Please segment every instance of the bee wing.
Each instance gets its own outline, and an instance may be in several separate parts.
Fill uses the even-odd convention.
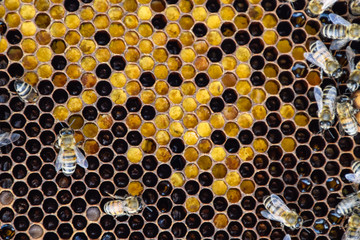
[[[330,50],[338,50],[340,49],[348,43],[350,41],[347,39],[336,39],[338,40],[333,40],[330,46]]]
[[[272,214],[266,210],[262,210],[264,211],[261,211],[261,215],[266,218],[270,220],[272,220],[282,222],[282,219],[279,217]]]
[[[60,150],[55,164],[55,168],[57,172],[58,171],[62,168],[62,161],[64,152],[61,148]]]
[[[275,206],[276,207],[282,208],[285,211],[291,211],[286,205],[277,195],[273,194],[271,196],[271,200]]]
[[[355,56],[355,53],[349,45],[346,49],[346,54],[348,62],[349,62],[350,70],[354,70],[356,65],[355,64],[354,60]]]
[[[318,86],[315,86],[314,89],[314,96],[316,100],[318,108],[318,112],[322,112],[321,111],[323,107],[323,93],[322,89]]]
[[[1,141],[0,139],[0,147],[5,146],[12,143],[13,142],[17,141],[20,137],[20,135],[16,133],[13,133],[10,137],[10,133],[6,132],[0,135],[0,137]]]
[[[329,7],[334,4],[337,0],[324,0],[322,1],[323,3],[322,10],[324,11]]]
[[[356,174],[351,173],[347,174],[346,173],[345,178],[349,181],[355,183],[360,183],[360,174]]]
[[[332,13],[328,15],[330,16],[329,17],[330,21],[334,24],[338,24],[348,26],[352,25],[351,24],[351,23],[340,16],[336,14]]]
[[[79,149],[80,148],[75,147],[75,154],[77,159],[77,163],[82,167],[86,169],[87,167],[88,169],[88,163],[85,157]]]
[[[325,66],[321,63],[319,62],[314,58],[312,53],[306,52],[308,53],[304,53],[304,56],[306,59],[307,60],[311,63],[321,68],[325,68]]]
[[[283,240],[291,240],[291,238],[289,234],[286,234]]]

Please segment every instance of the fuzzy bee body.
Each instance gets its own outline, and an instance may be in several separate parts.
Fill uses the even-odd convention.
[[[360,37],[360,25],[351,23],[340,16],[333,13],[329,14],[329,16],[330,21],[334,24],[328,24],[323,27],[321,31],[322,35],[327,38],[334,39],[330,47],[331,50],[336,50],[340,49],[345,45],[351,40],[358,40]]]
[[[349,219],[348,224],[347,231],[343,234],[345,234],[343,238],[341,239],[346,240],[359,240],[360,238],[360,213],[358,208],[355,208],[352,214]]]
[[[352,102],[350,98],[344,95],[337,97],[336,104],[336,111],[339,119],[340,125],[340,131],[346,133],[351,136],[357,135],[358,127],[357,121],[354,116],[354,109],[352,105]]]
[[[348,215],[352,212],[354,208],[360,205],[360,190],[359,192],[352,194],[348,196],[337,205],[335,209],[338,214],[342,216]]]
[[[360,183],[360,160],[357,160],[353,161],[353,162],[351,166],[353,173],[346,174],[345,177],[348,181],[356,183]]]
[[[319,15],[324,12],[327,8],[331,7],[337,0],[311,0],[308,5],[306,11],[307,14],[311,17],[315,17]]]
[[[334,86],[330,85],[329,85],[324,88],[323,92],[320,87],[316,86],[314,89],[314,94],[318,107],[318,113],[320,128],[321,132],[327,130],[333,125],[335,117],[335,102],[337,95],[337,90]]]
[[[84,155],[80,151],[76,145],[76,143],[73,130],[69,128],[65,128],[60,131],[58,139],[57,144],[60,148],[59,154],[56,163],[56,169],[58,172],[61,168],[65,176],[71,176],[74,172],[77,164],[84,168],[88,168],[88,163]]]
[[[141,211],[142,207],[142,203],[140,197],[130,196],[125,198],[115,197],[119,199],[113,200],[106,203],[105,202],[104,208],[104,212],[115,217],[117,217],[125,215],[129,215],[137,213]]]
[[[347,59],[349,63],[350,69],[350,74],[349,78],[347,82],[347,86],[351,93],[357,90],[360,86],[360,63],[359,61],[356,65],[355,62],[355,56],[356,56],[354,52],[350,46],[349,45],[346,49],[346,53]]]
[[[266,218],[277,221],[281,222],[284,225],[292,229],[297,229],[301,227],[303,223],[303,219],[294,211],[290,210],[281,199],[277,196],[273,194],[264,198],[264,205],[266,209],[266,211],[261,211],[261,214]]]
[[[304,57],[313,64],[319,67],[326,73],[331,76],[336,78],[340,77],[342,73],[341,71],[341,67],[337,60],[334,58],[325,45],[325,44],[319,40],[317,41],[316,41],[310,45],[310,52],[304,53]]]
[[[34,88],[29,84],[25,82],[20,80],[16,80],[14,84],[15,88],[16,91],[18,95],[23,101],[31,103],[35,103],[38,99],[39,96],[37,90]]]
[[[354,0],[350,2],[350,12],[353,14],[351,15],[359,16],[360,14],[360,0]]]

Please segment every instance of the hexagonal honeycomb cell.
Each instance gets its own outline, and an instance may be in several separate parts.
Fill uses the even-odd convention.
[[[305,13],[307,1],[241,0],[1,0],[0,5],[0,131],[18,133],[21,137],[12,144],[1,148],[0,165],[0,220],[15,240],[40,239],[106,240],[121,239],[244,239],[282,239],[288,233],[299,239],[342,239],[344,220],[333,211],[341,197],[355,191],[344,176],[350,172],[351,162],[360,156],[360,138],[343,137],[336,126],[320,135],[313,87],[336,82],[328,78],[321,79],[319,70],[310,68],[303,55],[309,44],[318,34],[322,25],[329,22],[327,12],[314,19]],[[66,176],[54,166],[58,153],[54,144],[61,129],[69,126],[73,129],[75,139],[88,162],[88,170],[77,166],[72,176]],[[281,196],[289,207],[300,213],[304,220],[304,228],[292,231],[262,217],[263,198],[272,193]],[[111,199],[110,194],[140,196],[145,206],[140,213],[115,218],[104,213],[104,204]],[[21,79],[38,90],[40,97],[36,104],[27,104],[14,94],[14,79]],[[338,1],[330,10],[344,17],[348,16],[347,1]],[[345,50],[339,50],[334,55],[341,63],[345,63]],[[343,92],[348,71],[346,76],[339,80]],[[351,42],[353,49],[359,49],[359,42]],[[328,45],[330,39],[321,39]]]

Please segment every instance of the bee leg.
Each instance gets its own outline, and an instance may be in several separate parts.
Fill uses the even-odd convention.
[[[106,194],[115,199],[123,200],[126,198],[124,197],[118,196],[111,194],[110,193],[105,191]]]

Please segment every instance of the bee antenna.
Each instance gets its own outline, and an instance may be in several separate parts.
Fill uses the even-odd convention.
[[[69,126],[71,129],[72,124],[75,122],[76,118],[74,118],[71,122]]]
[[[148,206],[145,208],[152,212],[154,211]]]
[[[311,232],[306,228],[304,228],[304,230],[311,234]]]
[[[330,129],[328,129],[328,131],[332,138],[335,139],[334,135],[331,133]]]
[[[312,220],[313,219],[308,219],[304,221],[302,222],[304,223],[311,222]],[[307,229],[305,228],[304,228],[305,230]]]

